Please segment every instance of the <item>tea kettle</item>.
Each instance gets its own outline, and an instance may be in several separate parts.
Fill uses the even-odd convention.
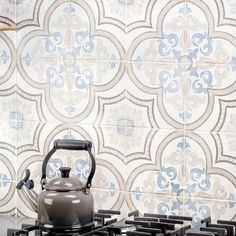
[[[41,229],[47,231],[64,229],[62,230],[75,230],[87,227],[93,227],[94,207],[94,202],[92,194],[90,192],[91,183],[95,172],[96,166],[95,159],[91,151],[92,145],[91,141],[75,140],[70,140],[55,140],[53,148],[50,151],[45,158],[42,165],[42,176],[41,181],[42,191],[39,195],[33,190],[34,184],[33,180],[29,180],[30,172],[27,168],[24,178],[17,184],[17,189],[22,190],[32,207],[38,214],[38,224]],[[60,178],[56,178],[47,183],[46,178],[46,169],[49,159],[58,149],[73,150],[86,150],[89,154],[91,161],[91,170],[85,185],[78,179],[74,177],[69,177],[70,167],[60,167],[61,176]]]

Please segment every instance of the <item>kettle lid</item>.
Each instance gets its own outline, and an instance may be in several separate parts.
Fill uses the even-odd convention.
[[[84,188],[84,184],[79,180],[77,178],[69,177],[69,173],[71,169],[70,167],[60,167],[61,175],[61,177],[57,178],[54,179],[44,186],[46,190],[61,192],[78,191],[83,189]]]

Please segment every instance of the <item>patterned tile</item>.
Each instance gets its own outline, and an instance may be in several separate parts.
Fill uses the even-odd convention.
[[[130,192],[132,193],[126,193],[125,198],[126,203],[129,207],[130,211],[139,210],[141,214],[148,213],[164,214],[173,215],[183,215],[183,207],[181,201],[177,198],[173,196],[169,196],[157,194],[147,194],[135,192]]]
[[[198,199],[193,199],[193,201],[186,202],[183,207],[183,211],[184,215],[191,216],[193,217],[193,226],[198,227],[201,225],[200,221],[205,218],[209,216],[211,216],[213,223],[216,223],[217,220],[235,220],[235,206],[236,202],[230,201],[218,201],[214,200]]]
[[[189,88],[186,102],[186,106],[188,117],[186,121],[186,129],[191,130],[196,130],[218,132],[234,132],[234,123],[233,119],[235,112],[235,93],[236,89],[234,84],[234,76],[235,72],[230,73],[226,72],[228,65],[223,66],[221,65],[216,66],[218,71],[222,69],[220,76],[217,72],[212,71],[212,67],[204,66],[209,73],[209,77],[202,76],[206,78],[211,78],[211,88],[207,88],[207,84],[204,89],[204,80],[197,79],[195,83],[199,89],[201,87],[202,92]]]
[[[146,193],[150,194],[153,193],[172,196],[181,196],[185,186],[184,165],[185,137],[183,132],[173,132],[165,130],[152,130],[155,132],[152,138],[150,144],[148,139],[144,143],[148,146],[147,149],[141,149],[148,152],[142,155],[138,148],[139,147],[134,146],[134,150],[140,152],[132,152],[133,159],[129,160],[127,163],[129,174],[127,178],[126,185],[126,191],[131,192]],[[142,147],[140,144],[139,148]]]
[[[152,62],[171,63],[175,62],[177,65],[185,62],[186,59],[188,59],[188,55],[186,55],[186,25],[185,6],[184,2],[174,1],[173,4],[167,4],[165,10],[162,10],[164,14],[155,15],[156,19],[154,20],[161,22],[156,26],[157,28],[155,32],[151,31],[144,34],[139,35],[132,43],[130,47],[128,52],[128,56],[129,60],[140,62]]]
[[[236,130],[235,128],[236,126],[235,120],[234,118],[236,114],[235,103],[235,97],[236,93],[233,85],[228,88],[232,88],[233,92],[228,95],[220,97],[215,98],[215,102],[216,106],[215,106],[213,111],[212,112],[216,120],[211,123],[214,125],[212,129],[213,132],[226,133],[230,133],[235,134]],[[206,122],[209,123],[211,122]]]
[[[127,11],[127,5],[126,0],[108,0],[110,1],[102,0],[96,0],[97,6],[99,10],[98,21],[99,24],[101,25],[106,24],[110,24],[115,25],[115,26],[120,28],[122,31],[126,32]]]
[[[16,206],[17,208],[16,201],[16,193],[15,186],[16,186],[15,182],[9,181],[0,181],[0,213],[3,214],[12,215],[16,215]]]
[[[217,145],[220,141],[221,134],[197,133],[186,133],[186,154],[185,158],[186,172],[186,196],[196,198],[202,198],[229,201],[235,201],[236,197],[235,177],[232,171],[235,165],[233,159],[227,158],[229,159],[224,158],[224,154],[220,151],[220,147],[223,150],[227,150],[227,146],[223,142],[223,146]]]
[[[150,150],[152,146],[152,142],[155,136],[157,135],[158,131],[157,129],[153,129],[140,127],[133,127],[130,122],[130,120],[126,120],[126,124],[123,128],[122,126],[118,128],[119,133],[125,135],[125,163],[128,163],[134,161],[144,160],[146,161],[151,160],[150,151]]]
[[[70,115],[70,94],[71,90],[70,87],[71,79],[73,82],[73,78],[71,78],[73,71],[66,69],[62,60],[51,59],[49,60],[33,60],[25,58],[20,59],[22,60],[18,60],[18,66],[21,77],[30,85],[35,88],[41,88],[44,94],[44,97],[47,108],[52,114],[60,119],[60,120],[68,122]],[[37,120],[41,116],[40,120],[46,119],[44,113],[42,106],[44,101],[42,97],[42,92],[36,91],[38,94],[36,95],[32,94],[32,95],[27,92],[22,91],[20,96],[30,97],[35,101],[37,108],[38,116]],[[29,107],[31,104],[24,104]],[[20,90],[24,90],[24,86],[23,88]],[[20,103],[20,98],[18,102]],[[33,104],[33,101],[30,103]]]
[[[39,24],[38,20],[39,14],[39,13],[43,0],[31,0],[33,1],[28,0],[27,1],[23,1],[15,2],[16,6],[16,24],[18,29],[22,27],[32,26],[33,25],[38,26]]]
[[[72,124],[70,132],[71,138],[75,139],[84,140],[90,140],[93,144],[92,152],[95,159],[96,165],[96,169],[95,174],[92,181],[92,187],[96,189],[108,190],[109,189],[115,191],[124,190],[125,186],[123,178],[122,173],[124,173],[126,168],[125,164],[121,162],[121,160],[116,157],[113,153],[103,153],[99,150],[100,146],[100,142],[99,138],[96,133],[97,129],[93,126],[84,126],[86,125],[81,126]],[[87,151],[69,151],[69,165],[72,169],[72,175],[78,177],[81,182],[85,184],[91,169],[91,160]],[[111,158],[113,161],[113,166],[110,162]],[[121,172],[122,168],[124,170]]]
[[[45,58],[49,59],[56,58],[60,58],[64,60],[72,59],[95,60],[119,60],[122,53],[118,51],[121,47],[117,48],[115,38],[105,32],[101,31],[97,34],[95,27],[93,14],[88,6],[82,6],[85,4],[72,2],[67,3],[65,2],[60,4],[56,3],[52,5],[44,18],[46,22],[44,22],[44,31],[32,31],[25,37],[22,40],[19,44],[19,56],[29,60],[33,58]]]
[[[11,120],[1,120],[0,125],[0,147],[5,149],[10,152],[14,155],[16,154],[17,138],[17,129],[12,125]]]
[[[12,124],[15,123],[14,125],[17,129],[22,127],[24,122],[45,122],[46,120],[42,106],[41,107],[42,94],[36,94],[38,95],[31,94],[26,91],[23,90],[18,87],[16,87],[16,96],[15,96],[13,101],[16,101],[16,107],[15,111],[13,106],[11,110],[10,111],[10,115]]]
[[[218,166],[227,170],[229,174],[229,175],[233,175],[235,177],[234,171],[236,161],[235,148],[233,143],[235,139],[236,135],[235,133],[213,133],[212,137],[214,140],[215,141],[217,150],[216,163],[218,163]]]
[[[44,123],[45,122],[50,122],[55,123],[61,120],[68,121],[68,115],[66,113],[67,117],[61,117],[55,116],[56,110],[59,110],[58,106],[61,105],[58,100],[58,96],[54,95],[60,92],[55,87],[51,86],[50,82],[44,81],[44,75],[41,76],[41,80],[33,80],[32,78],[39,78],[41,74],[35,77],[33,76],[37,75],[32,72],[31,77],[26,76],[29,79],[26,79],[24,70],[19,69],[16,74],[16,87],[15,85],[16,93],[16,110],[13,112],[19,113],[23,121],[31,121]],[[38,86],[42,86],[42,89],[39,89]],[[40,64],[40,60],[38,63]],[[65,88],[61,88],[62,90]],[[70,93],[66,91],[68,94]],[[66,96],[65,94],[63,98]],[[18,62],[19,65],[19,59]],[[34,70],[37,71],[37,69]],[[63,99],[60,100],[63,101]]]
[[[0,181],[5,184],[2,185],[6,186],[12,181],[16,181],[16,167],[17,161],[16,157],[15,152],[13,152],[7,144],[1,143],[0,152],[1,152],[0,157],[0,164],[1,168],[0,175]],[[14,148],[15,150],[15,147]]]
[[[76,112],[78,112],[82,105],[85,112],[83,112],[79,115],[75,116],[75,112],[71,118],[71,122],[79,122],[80,124],[87,125],[95,124],[96,125],[102,125],[117,126],[119,122],[119,119],[123,119],[125,115],[125,88],[126,78],[127,77],[123,76],[124,70],[123,63],[119,65],[120,70],[115,70],[113,71],[108,69],[104,70],[103,76],[95,72],[94,76],[93,83],[88,85],[88,88],[82,89],[73,89],[72,97],[71,100]],[[83,98],[84,102],[84,105],[77,102],[76,105],[76,101],[74,94],[82,94],[83,90],[88,95]],[[90,99],[87,101],[84,99]],[[101,65],[98,61],[102,68],[102,64]],[[87,107],[84,106],[87,105]]]
[[[144,115],[149,117],[149,122],[145,124],[146,126],[153,127],[157,126],[161,128],[183,129],[184,124],[186,119],[185,104],[184,98],[186,75],[182,73],[182,65],[168,64],[152,62],[147,63],[137,62],[133,62],[132,64],[128,64],[128,73],[131,80],[134,85],[134,89],[131,90],[130,85],[127,85],[128,95],[127,93],[129,103],[131,102],[135,103],[135,97],[131,94],[134,94],[137,90],[137,86],[142,92],[142,96],[139,95],[139,100],[140,106],[142,106],[144,111],[144,105],[140,105],[145,102],[148,108]],[[140,98],[147,98],[147,100],[142,101]],[[181,67],[181,70],[177,69]],[[176,73],[176,69],[179,70]]]
[[[127,32],[129,32],[139,27],[151,28],[152,26],[151,18],[152,12],[153,9],[156,2],[155,0],[148,0],[150,1],[141,0],[137,1],[129,0],[127,2],[126,0],[127,14],[126,12],[127,16]]]
[[[98,149],[97,154],[109,154],[119,159],[124,162],[125,154],[125,135],[119,132],[118,126],[95,126],[96,131],[98,138]]]
[[[27,121],[23,120],[19,117],[19,113],[17,113],[15,119],[14,123],[14,127],[17,131],[17,154],[19,155],[23,152],[28,151],[32,151],[41,152],[39,142],[40,137],[42,134],[45,127],[45,122]]]
[[[235,40],[221,28],[217,31],[215,30],[214,22],[217,18],[220,9],[223,9],[218,5],[222,1],[215,1],[210,8],[207,1],[201,2],[188,1],[186,6],[187,20],[187,29],[189,38],[187,46],[187,50],[191,59],[190,73],[187,80],[186,91],[187,129],[198,129],[210,131],[212,125],[218,126],[218,120],[215,120],[216,116],[222,119],[223,114],[222,105],[224,103],[228,100],[232,99],[232,96],[227,96],[231,93],[235,91],[234,80],[235,69],[234,62]],[[220,102],[220,108],[218,103],[218,102]]]
[[[13,113],[17,111],[17,99],[16,101],[17,93],[17,87],[15,86],[16,82],[16,80],[13,75],[5,84],[1,86],[0,94],[0,113],[1,119],[3,119],[10,123],[12,123],[13,119]],[[6,85],[7,83],[7,86],[3,86]]]
[[[118,83],[120,83],[122,89],[122,82],[119,82],[124,70],[124,65],[121,63],[101,61],[92,61],[94,60],[87,61],[57,60],[53,59],[49,60],[27,60],[23,59],[19,61],[19,69],[22,77],[27,78],[27,82],[33,87],[43,87],[46,98],[46,109],[49,109],[53,115],[63,121],[68,121],[69,117],[72,122],[77,122],[81,119],[83,123],[89,122],[82,120],[87,118],[90,123],[95,121],[90,121],[90,111],[93,109],[95,97],[99,91],[102,95],[102,92],[109,94],[109,90],[112,89],[111,94],[115,91],[113,87]],[[96,98],[100,101],[100,97]]]
[[[7,0],[3,0],[2,2],[1,0],[0,15],[1,15],[0,20],[1,23],[0,26],[5,26],[14,25],[16,21],[17,3],[16,4],[13,0],[12,2]]]
[[[219,10],[220,20],[220,25],[231,25],[235,26],[236,22],[235,11],[236,13],[236,3],[234,1],[230,0],[224,0],[226,1],[221,0],[217,0],[216,3],[217,6]]]
[[[212,16],[213,19],[214,17],[214,22],[215,29],[227,34],[228,38],[232,38],[232,36],[235,36],[234,28],[236,24],[235,11],[235,2],[231,0],[222,0],[210,1],[204,0],[198,5],[203,7],[205,11],[205,12],[210,13],[205,15]]]
[[[198,62],[203,63],[231,64],[234,60],[235,50],[235,40],[230,36],[223,32],[215,31],[214,26],[214,20],[217,20],[217,12],[211,11],[210,6],[202,2],[188,1],[187,6],[187,27],[189,38],[189,42],[187,47],[192,59],[194,63]]]
[[[115,113],[124,113],[123,102],[125,94],[124,91],[124,82],[122,77],[124,72],[124,63],[120,62],[112,61],[96,61],[92,60],[88,61],[83,61],[79,60],[76,64],[74,68],[75,72],[78,67],[78,74],[74,74],[71,78],[70,91],[70,122],[80,122],[84,124],[93,124],[111,125],[115,125],[115,121],[112,120],[117,118]]]
[[[141,0],[92,0],[10,1],[2,0],[0,11],[1,24],[10,24],[17,23],[19,30],[15,32],[0,32],[0,148],[1,152],[0,161],[1,173],[0,198],[4,199],[0,211],[12,214],[17,211],[17,215],[36,216],[20,190],[17,194],[17,200],[9,200],[14,193],[11,182],[21,179],[26,168],[30,169],[38,192],[43,158],[52,146],[53,140],[59,138],[87,139],[92,141],[94,154],[97,162],[97,169],[93,182],[93,189],[96,208],[124,209],[125,214],[131,210],[140,208],[141,212],[151,212],[181,214],[185,213],[195,217],[195,225],[201,217],[210,215],[233,218],[235,199],[235,150],[233,146],[235,138],[235,112],[236,30],[235,3],[231,0],[174,0],[145,1]],[[48,165],[48,180],[60,175],[58,169],[62,165],[72,167],[72,175],[76,175],[82,182],[86,181],[90,168],[90,163],[87,153],[65,152],[61,151],[56,153]]]
[[[92,189],[91,191],[93,195],[94,199],[94,204],[95,210],[100,209],[111,209],[115,210],[120,209],[123,203],[124,199],[124,192],[121,192],[112,190],[108,190],[108,191],[96,189]]]
[[[14,37],[12,39],[5,33],[1,31],[0,32],[0,63],[1,67],[0,72],[0,83],[1,85],[10,79],[11,79],[12,75],[14,71],[16,62],[15,60],[16,56],[15,54]]]
[[[126,97],[126,93],[124,89],[124,86],[119,86],[121,90],[117,93],[112,89],[111,93],[110,94],[110,96],[105,96],[106,93],[104,93],[104,96],[98,96],[97,99],[98,106],[95,106],[96,112],[96,118],[95,123],[96,125],[107,126],[112,126],[116,127],[120,125],[120,124],[125,118],[125,111]],[[112,94],[113,94],[112,98],[111,95]]]
[[[43,0],[37,0],[17,1],[13,1],[3,0],[2,2],[1,0],[0,17],[1,25],[3,26],[10,25],[17,26],[18,30],[22,27],[30,26],[34,25],[38,26],[38,21],[39,11]]]
[[[53,141],[56,139],[64,139],[69,137],[70,133],[70,129],[69,125],[65,124],[52,123],[48,123],[42,126],[40,132],[37,132],[38,138],[36,134],[32,135],[28,135],[26,140],[26,136],[21,134],[21,132],[18,132],[18,137],[20,134],[23,139],[18,144],[18,159],[17,157],[18,165],[18,170],[17,174],[18,176],[18,180],[23,178],[24,172],[26,168],[30,169],[32,173],[32,179],[37,182],[40,182],[41,174],[42,174],[41,169],[42,163],[46,155],[51,149],[53,145]],[[61,166],[65,166],[69,165],[69,153],[64,150],[58,150],[52,157],[52,159],[48,165],[47,174],[48,178],[50,179],[54,178],[59,175],[59,169]],[[34,126],[39,127],[43,124],[32,122],[26,122],[25,126],[36,125]]]

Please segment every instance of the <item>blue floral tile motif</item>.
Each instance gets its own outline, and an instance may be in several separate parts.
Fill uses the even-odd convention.
[[[82,182],[86,181],[89,175],[90,171],[89,163],[88,159],[84,160],[86,159],[78,159],[77,161],[76,159],[75,166],[76,175]]]
[[[186,176],[190,176],[190,178],[191,182],[187,182],[186,186],[179,182],[177,176],[178,178],[178,170],[177,168],[171,165],[170,161],[169,161],[165,159],[164,158],[163,163],[161,170],[155,175],[157,176],[156,181],[158,188],[162,189],[169,188],[170,188],[171,193],[175,193],[178,196],[191,196],[193,192],[194,193],[200,191],[205,191],[205,192],[209,191],[212,186],[211,185],[211,176],[206,175],[206,169],[202,167],[199,167],[189,166],[188,171],[188,175]],[[182,152],[182,156],[184,157],[186,152],[191,152],[192,147],[187,138],[182,138],[177,144],[177,151]]]
[[[12,74],[15,68],[15,61],[14,59],[15,55],[15,51],[13,41],[11,41],[11,38],[7,36],[4,32],[0,32],[0,67],[0,80],[1,84],[2,84],[8,80]],[[1,10],[1,5],[0,7],[0,12]],[[0,17],[1,19],[1,15]]]
[[[191,138],[187,137],[175,139],[176,150],[170,154],[167,153],[163,154],[161,168],[159,171],[152,171],[146,174],[145,171],[140,173],[135,179],[132,188],[132,199],[137,205],[144,201],[148,194],[152,193],[163,196],[163,193],[166,197],[170,196],[171,200],[167,203],[163,202],[154,206],[155,212],[162,214],[166,214],[166,212],[173,214],[185,210],[194,217],[194,226],[199,226],[202,218],[215,214],[214,203],[211,207],[208,202],[216,202],[220,200],[222,202],[226,205],[227,209],[233,210],[235,206],[235,202],[236,198],[232,183],[227,179],[222,176],[218,176],[215,174],[207,175],[206,160],[198,156],[203,154],[201,153],[194,153],[195,148],[195,144]],[[196,197],[201,198],[201,205],[196,199]],[[151,211],[153,210],[146,207],[146,211]],[[231,191],[229,191],[228,186],[232,186]],[[184,176],[180,176],[183,171],[185,172]],[[223,184],[222,180],[226,181]]]
[[[190,76],[192,79],[192,90],[196,93],[207,93],[207,88],[212,88],[213,76],[211,72],[207,70],[201,70],[198,65],[194,65],[194,59],[196,60],[202,56],[208,56],[212,54],[212,40],[209,39],[207,33],[205,32],[203,33],[196,33],[192,36],[191,41],[191,49],[188,49],[186,54],[184,51],[176,50],[175,48],[178,44],[179,40],[177,35],[173,33],[169,34],[164,34],[164,39],[158,41],[158,50],[159,54],[163,57],[169,56],[173,64],[173,72],[171,75],[169,71],[161,71],[159,74],[160,86],[164,88],[164,93],[175,93],[179,91],[179,82],[175,79],[179,76],[181,76],[184,74]]]
[[[232,206],[233,207],[236,203],[236,198],[234,194],[230,193],[228,198],[226,199],[230,202],[230,206]]]
[[[1,50],[3,51],[0,51],[1,55],[0,56],[0,60],[3,64],[7,64],[8,61],[9,63],[10,59],[10,55],[7,54],[9,53],[5,50]]]
[[[64,165],[63,164],[63,163],[61,159],[59,158],[53,158],[52,160],[51,158],[47,166],[46,170],[46,174],[49,179],[53,179],[54,178],[59,177],[61,176],[59,171],[57,170]]]
[[[84,9],[79,4],[72,2],[66,2],[54,7],[55,9],[46,22],[48,29],[47,33],[39,32],[30,34],[22,46],[20,65],[25,75],[29,79],[29,83],[35,83],[39,86],[43,84],[51,91],[46,93],[48,105],[55,115],[55,113],[60,114],[66,119],[80,115],[93,100],[89,98],[96,89],[90,89],[107,84],[112,81],[116,75],[120,65],[120,55],[114,43],[109,37],[105,37],[102,30],[97,34],[93,24],[94,20],[93,16],[90,12],[89,8]]]
[[[212,31],[212,26],[204,9],[193,3],[180,3],[171,8],[167,13],[163,20],[163,24],[157,30],[157,35],[155,38],[151,32],[150,37],[146,36],[145,40],[141,37],[131,54],[132,66],[131,74],[134,82],[145,91],[160,91],[163,101],[159,106],[160,111],[164,119],[171,119],[170,125],[177,127],[177,124],[192,124],[197,121],[200,126],[206,119],[203,114],[209,109],[210,100],[214,99],[210,90],[225,89],[231,86],[235,81],[235,66],[234,43],[229,40],[229,38],[221,36]]]
[[[63,137],[63,139],[76,139],[74,135],[72,134],[71,130],[67,131],[66,133]]]
[[[187,50],[183,46],[178,34],[174,32],[164,32],[162,39],[157,39],[155,49],[160,58],[168,58],[169,62],[173,64],[171,70],[164,70],[159,72],[159,84],[163,89],[164,93],[177,93],[180,89],[180,82],[178,78],[186,75],[191,78],[191,87],[194,93],[202,93],[206,94],[208,89],[213,87],[213,76],[211,71],[201,69],[196,63],[197,60],[202,57],[207,57],[212,55],[213,51],[212,38],[211,40],[206,32],[199,32],[195,33],[191,36],[189,40],[189,44]],[[187,12],[182,10],[186,8],[181,7],[179,11],[182,14],[187,16],[192,14],[191,8],[187,6]],[[138,55],[135,60],[138,71],[142,69],[140,62],[142,62],[141,55]]]
[[[96,169],[96,171],[95,175],[93,179],[93,186],[95,189],[99,189],[103,191],[105,190],[108,192],[105,194],[107,199],[107,197],[114,197],[118,190],[119,186],[116,179],[114,178],[114,174],[116,173],[110,173],[111,170],[110,169],[108,173],[107,170],[107,169],[103,167],[98,165]]]
[[[2,188],[6,187],[7,187],[7,186],[10,182],[10,180],[5,173],[0,173],[0,187],[4,187]]]
[[[24,117],[23,119],[23,114],[16,112],[11,112],[10,115],[10,124],[11,128],[13,128],[18,129],[23,127]]]
[[[127,119],[119,119],[118,122],[118,133],[125,135],[132,135],[132,133],[134,128],[133,124],[133,120]]]
[[[232,69],[232,71],[236,71],[236,57],[232,57],[231,64],[230,62]]]
[[[63,33],[59,31],[53,32],[45,39],[44,44],[45,51],[49,54],[55,54],[62,58],[64,63],[60,64],[58,68],[50,67],[46,68],[47,81],[54,86],[59,88],[64,86],[65,81],[64,80],[65,74],[71,73],[75,73],[75,84],[78,89],[88,89],[89,85],[93,84],[94,74],[92,70],[88,68],[84,69],[80,68],[79,64],[76,65],[76,59],[85,54],[90,54],[94,53],[95,45],[94,38],[89,35],[91,34],[87,31],[79,31],[75,33],[74,38],[74,44],[70,47],[64,44],[65,39]],[[71,7],[66,7],[63,11],[67,13],[68,17],[75,12],[75,10],[70,3],[69,6]],[[70,8],[70,10],[67,9]]]

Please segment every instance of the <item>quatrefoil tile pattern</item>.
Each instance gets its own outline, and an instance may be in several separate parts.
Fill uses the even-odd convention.
[[[0,25],[17,24],[18,32],[0,32],[0,212],[13,215],[28,216],[36,216],[23,193],[15,189],[16,183],[23,177],[25,169],[30,168],[35,184],[35,190],[40,191],[41,166],[43,159],[52,146],[55,139],[84,139],[92,141],[97,167],[92,189],[96,208],[106,208],[120,210],[126,212],[138,209],[142,213],[147,212],[165,214],[182,214],[193,216],[195,226],[199,224],[201,218],[212,215],[213,219],[219,218],[236,220],[236,177],[235,173],[236,161],[236,16],[236,4],[231,0],[84,0],[37,0],[14,1],[0,0]],[[72,166],[71,174],[85,183],[90,169],[90,161],[86,152],[59,151],[53,156],[48,165],[47,172],[48,180],[59,176],[58,168],[62,166]]]

